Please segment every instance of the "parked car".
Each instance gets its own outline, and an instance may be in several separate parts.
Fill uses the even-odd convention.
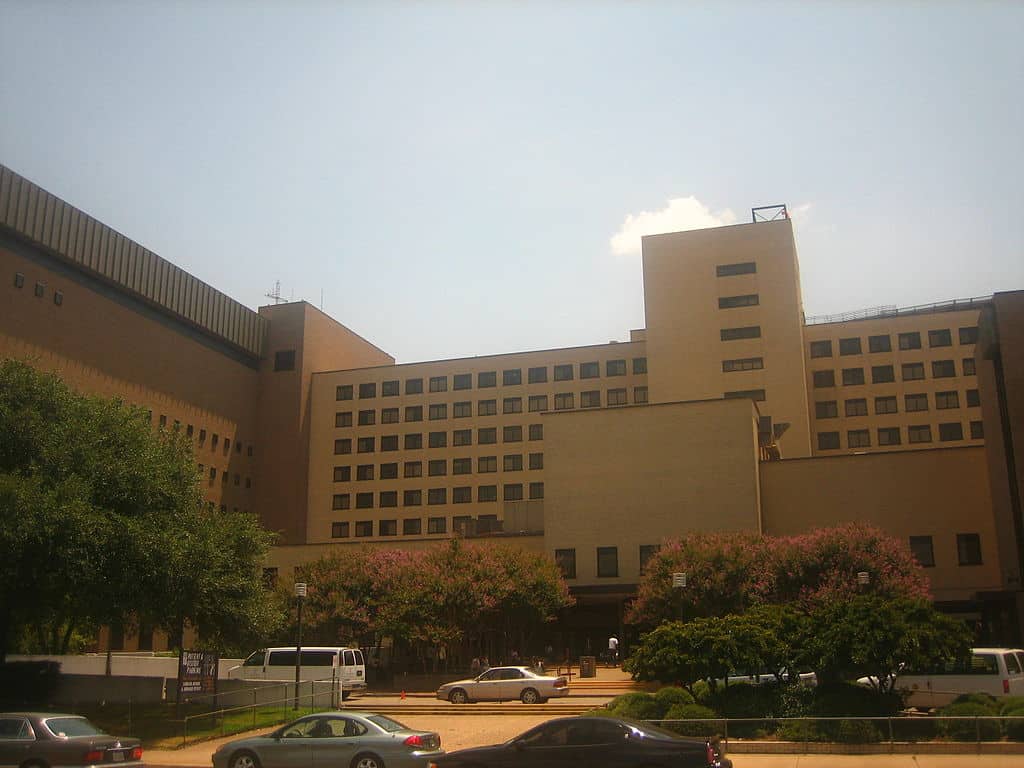
[[[567,696],[569,692],[568,681],[564,676],[548,676],[537,674],[527,667],[520,666],[491,667],[476,677],[444,684],[436,691],[436,698],[458,704],[479,701],[505,701],[518,699],[526,704],[543,703],[550,698]]]
[[[965,661],[951,661],[935,669],[923,670],[900,669],[895,676],[894,689],[903,693],[908,706],[924,709],[943,706],[950,703],[960,694],[982,692],[996,697],[1024,695],[1024,650],[1007,648],[972,648],[970,657]],[[877,688],[878,680],[872,676],[858,679],[859,684]]]
[[[55,768],[70,766],[141,768],[143,751],[139,739],[117,737],[106,734],[85,718],[77,715],[52,713],[15,712],[11,713],[0,713],[0,766],[45,766]]]
[[[365,712],[338,711],[314,714],[300,718],[268,734],[234,740],[219,747],[212,756],[213,768],[385,768],[423,768],[445,754],[438,733],[412,729],[386,716]]]
[[[510,768],[522,766],[542,766],[546,768],[576,768],[582,764],[606,768],[732,768],[731,760],[723,757],[717,744],[703,739],[688,739],[666,730],[631,720],[607,717],[571,717],[550,720],[503,744],[456,751],[434,761],[435,768]]]
[[[334,682],[340,690],[342,700],[347,700],[352,694],[365,691],[367,687],[365,662],[362,651],[358,648],[316,646],[301,648],[300,676],[302,681]],[[297,649],[293,646],[260,649],[250,654],[241,665],[228,669],[229,678],[265,680],[294,681]]]

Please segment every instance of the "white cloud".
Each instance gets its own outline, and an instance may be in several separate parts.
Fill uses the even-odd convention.
[[[655,211],[645,211],[635,214],[627,214],[621,228],[610,240],[611,249],[614,254],[624,256],[641,253],[641,237],[647,235],[723,226],[733,224],[737,221],[735,214],[729,209],[714,212],[692,195],[687,197],[670,199],[663,209]]]

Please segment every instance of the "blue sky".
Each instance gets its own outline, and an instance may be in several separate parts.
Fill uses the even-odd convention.
[[[783,202],[793,208],[807,314],[833,313],[887,304],[908,305],[1024,288],[1024,4],[1010,2],[706,3],[664,2],[137,2],[0,0],[0,161],[252,308],[264,303],[277,280],[285,297],[310,300],[402,362],[623,340],[644,321],[637,223],[673,229],[715,222],[748,221],[751,206]]]

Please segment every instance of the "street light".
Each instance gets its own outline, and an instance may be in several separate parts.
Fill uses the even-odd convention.
[[[295,595],[297,600],[297,640],[295,660],[295,696],[294,709],[299,710],[299,699],[301,666],[302,638],[302,610],[303,600],[306,596],[307,592],[307,584],[304,582],[296,582],[294,588]]]
[[[684,603],[681,590],[686,588],[687,584],[687,572],[677,572],[672,574],[672,588],[675,590],[680,590],[680,621],[684,621]]]

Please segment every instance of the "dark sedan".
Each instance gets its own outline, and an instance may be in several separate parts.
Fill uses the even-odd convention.
[[[21,713],[0,713],[0,766],[47,766],[53,768],[76,768],[80,767],[99,768],[142,768],[142,748],[139,739],[115,737],[105,734],[84,717],[66,714],[25,712]]]
[[[455,751],[434,761],[435,768],[510,768],[522,766],[533,768],[575,768],[581,765],[600,766],[606,768],[731,768],[732,762],[720,754],[717,744],[703,740],[688,739],[666,730],[630,720],[606,717],[571,717],[550,720],[503,744]]]

